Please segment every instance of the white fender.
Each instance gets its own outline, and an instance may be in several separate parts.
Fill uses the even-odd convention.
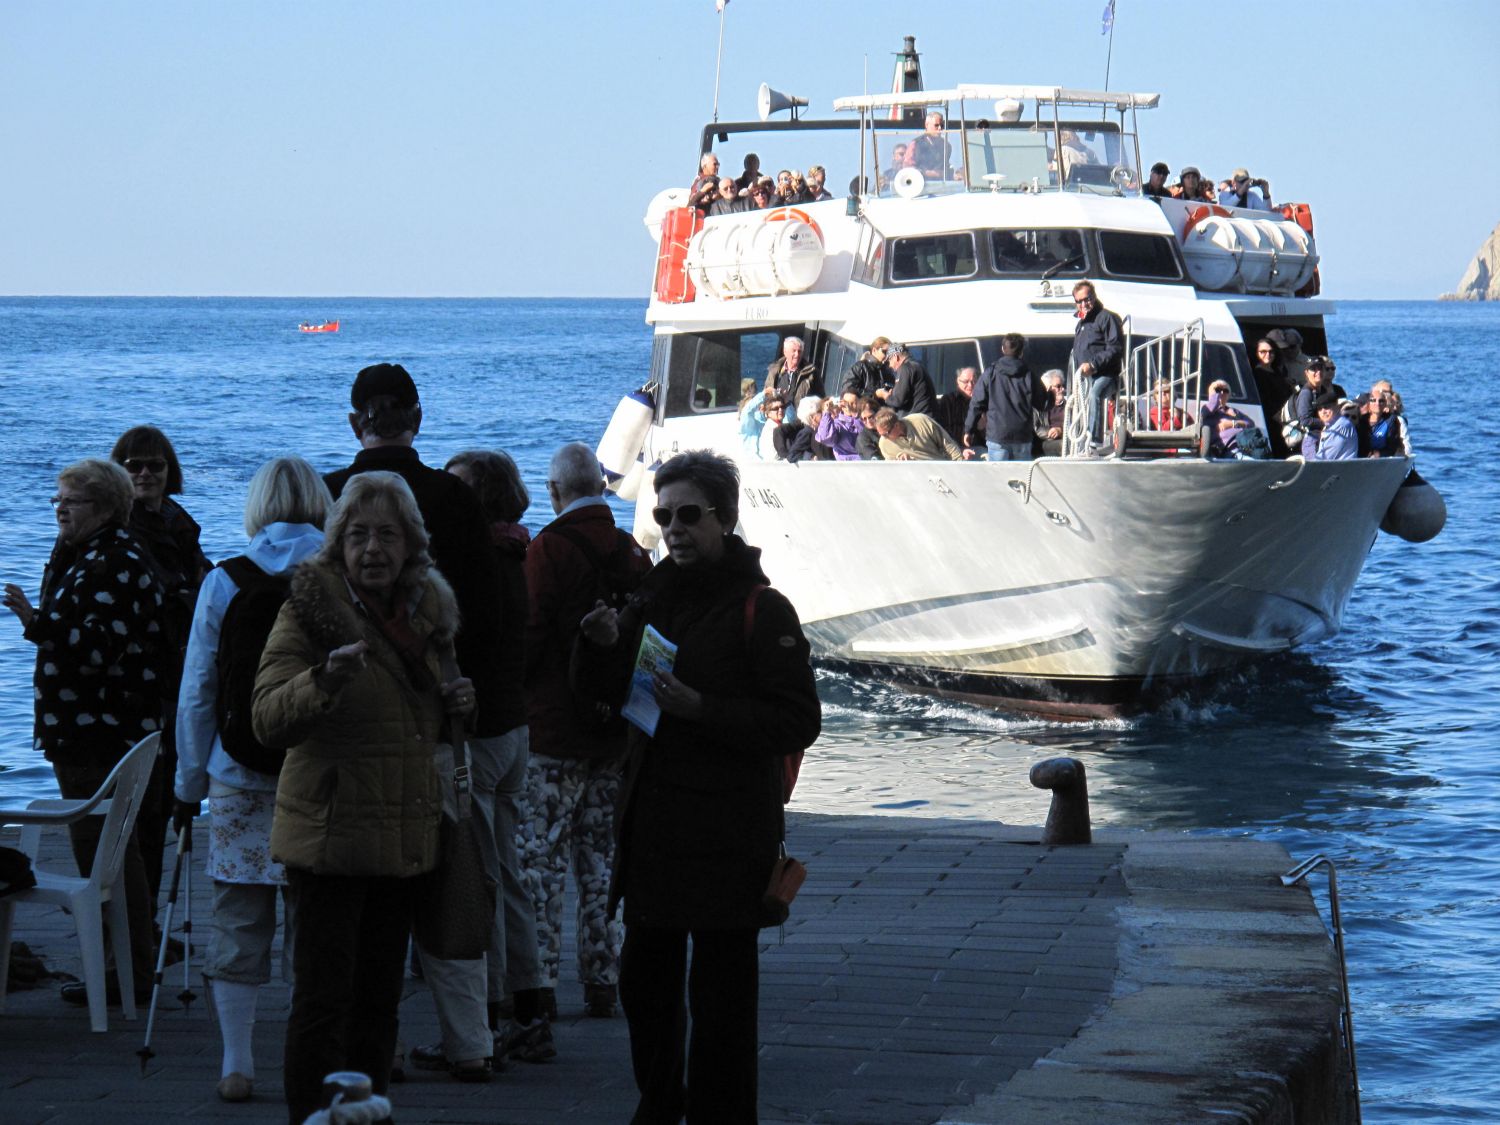
[[[646,474],[646,465],[639,456],[624,477],[613,487],[617,496],[626,501],[633,501],[637,498],[642,481]]]
[[[644,388],[625,396],[617,406],[595,452],[609,487],[613,489],[629,473],[641,450],[655,414],[655,403],[650,393]]]
[[[642,471],[635,500],[636,504],[632,532],[633,536],[643,549],[649,552],[654,551],[660,541],[661,530],[656,524],[651,515],[652,510],[656,505],[656,492],[654,482],[655,473],[662,463],[658,461],[647,467],[642,462]]]

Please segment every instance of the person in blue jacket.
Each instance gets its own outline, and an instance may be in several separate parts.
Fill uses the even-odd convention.
[[[278,892],[286,893],[284,868],[270,859],[270,838],[278,776],[243,765],[226,751],[218,729],[217,706],[219,691],[217,657],[225,614],[239,590],[228,569],[212,569],[201,586],[189,634],[176,718],[178,757],[174,790],[178,805],[178,823],[186,825],[206,798],[211,812],[208,871],[213,883],[213,923],[205,965],[223,1045],[219,1098],[235,1103],[251,1097],[255,1073],[251,1039],[259,986],[269,981]],[[244,512],[244,529],[251,538],[244,557],[266,574],[284,576],[323,546],[323,521],[333,502],[317,471],[302,458],[286,457],[267,461],[251,480]],[[283,976],[290,966],[284,957]]]

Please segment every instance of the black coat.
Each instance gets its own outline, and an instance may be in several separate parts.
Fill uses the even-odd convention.
[[[868,352],[865,357],[855,362],[846,373],[840,388],[840,394],[853,393],[861,397],[873,398],[877,389],[889,389],[891,385],[888,370],[884,364],[869,357]]]
[[[820,731],[821,715],[807,643],[791,603],[766,583],[758,551],[731,535],[718,563],[684,571],[667,558],[651,571],[638,594],[638,608],[623,615],[622,642],[607,653],[582,643],[596,658],[613,663],[615,676],[624,684],[645,623],[679,646],[673,675],[704,695],[704,718],[692,722],[663,713],[653,738],[631,727],[630,750],[615,823],[618,843],[609,910],[623,897],[626,925],[684,928],[748,928],[770,924],[759,906],[783,837],[782,757],[810,746]],[[753,626],[746,601],[754,593]]]
[[[1119,317],[1096,303],[1088,316],[1080,320],[1076,326],[1072,354],[1075,369],[1086,362],[1093,364],[1092,376],[1118,376],[1122,368],[1124,353],[1124,339],[1122,325]]]
[[[475,734],[482,737],[501,735],[515,725],[501,680],[499,648],[502,643],[499,570],[487,522],[478,499],[468,485],[454,475],[422,464],[415,449],[408,446],[383,446],[361,450],[350,467],[325,475],[324,480],[336,500],[351,477],[369,471],[390,471],[402,477],[411,488],[430,538],[429,550],[435,565],[455,591],[460,615],[460,631],[454,644],[460,671],[474,682],[478,707]]]
[[[884,404],[902,415],[916,413],[932,416],[936,406],[936,392],[933,382],[923,366],[914,359],[907,357],[896,372],[894,385]]]
[[[965,431],[979,439],[979,419],[985,418],[984,440],[997,443],[1013,443],[1030,442],[1034,435],[1035,411],[1047,409],[1049,397],[1039,377],[1018,357],[1002,356],[987,368],[976,384],[965,424]]]

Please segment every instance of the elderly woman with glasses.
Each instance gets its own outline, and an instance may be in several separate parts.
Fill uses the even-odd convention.
[[[291,1121],[300,1122],[319,1107],[322,1078],[331,1071],[358,1070],[371,1076],[376,1093],[387,1089],[397,1036],[397,1015],[407,944],[423,879],[436,865],[445,784],[434,758],[440,735],[451,718],[468,716],[474,709],[474,687],[454,668],[453,639],[459,621],[453,591],[432,566],[425,526],[409,486],[395,473],[369,472],[351,478],[328,519],[322,549],[298,569],[262,655],[252,707],[254,734],[264,745],[288,748],[276,793],[270,843],[272,860],[284,865],[293,903],[294,985],[285,1041],[284,1082]]]
[[[134,494],[125,470],[110,461],[88,459],[69,466],[59,474],[53,502],[59,536],[42,578],[39,603],[34,606],[19,585],[6,584],[2,601],[22,622],[25,637],[37,647],[34,683],[35,745],[52,765],[63,798],[90,797],[135,742],[160,729],[163,594],[144,548],[126,527]],[[124,877],[131,944],[133,983],[137,997],[150,988],[153,968],[150,894],[142,852],[134,833],[125,853]],[[79,871],[89,874],[102,830],[102,818],[87,817],[69,827]],[[88,995],[81,984],[64,986],[63,999],[86,1004]],[[112,997],[119,986],[111,980]]]
[[[676,646],[674,662],[651,673],[651,691],[660,713],[650,732],[632,727],[616,832],[619,844],[610,907],[623,898],[625,931],[620,982],[640,1100],[633,1121],[677,1122],[690,1105],[692,1121],[755,1122],[759,929],[778,923],[762,903],[783,841],[783,759],[809,746],[819,733],[821,716],[805,638],[792,605],[768,584],[756,550],[737,537],[738,474],[731,460],[706,451],[689,451],[670,459],[656,474],[657,505],[652,512],[669,555],[648,576],[621,614],[602,605],[583,619],[579,666],[625,687],[631,683],[631,665],[647,627]]]

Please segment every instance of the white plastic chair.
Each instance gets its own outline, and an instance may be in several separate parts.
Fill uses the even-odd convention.
[[[159,748],[159,732],[145,737],[123,757],[93,796],[85,800],[36,800],[24,810],[0,810],[0,823],[23,824],[19,847],[35,861],[39,850],[41,826],[70,824],[88,815],[104,814],[104,825],[89,878],[84,878],[33,867],[38,885],[0,897],[0,1012],[4,1008],[14,908],[27,902],[63,907],[74,916],[81,948],[91,1027],[96,1032],[107,1031],[107,1004],[103,922],[108,919],[124,1018],[135,1019],[135,994],[123,875],[125,849],[145,795]]]

